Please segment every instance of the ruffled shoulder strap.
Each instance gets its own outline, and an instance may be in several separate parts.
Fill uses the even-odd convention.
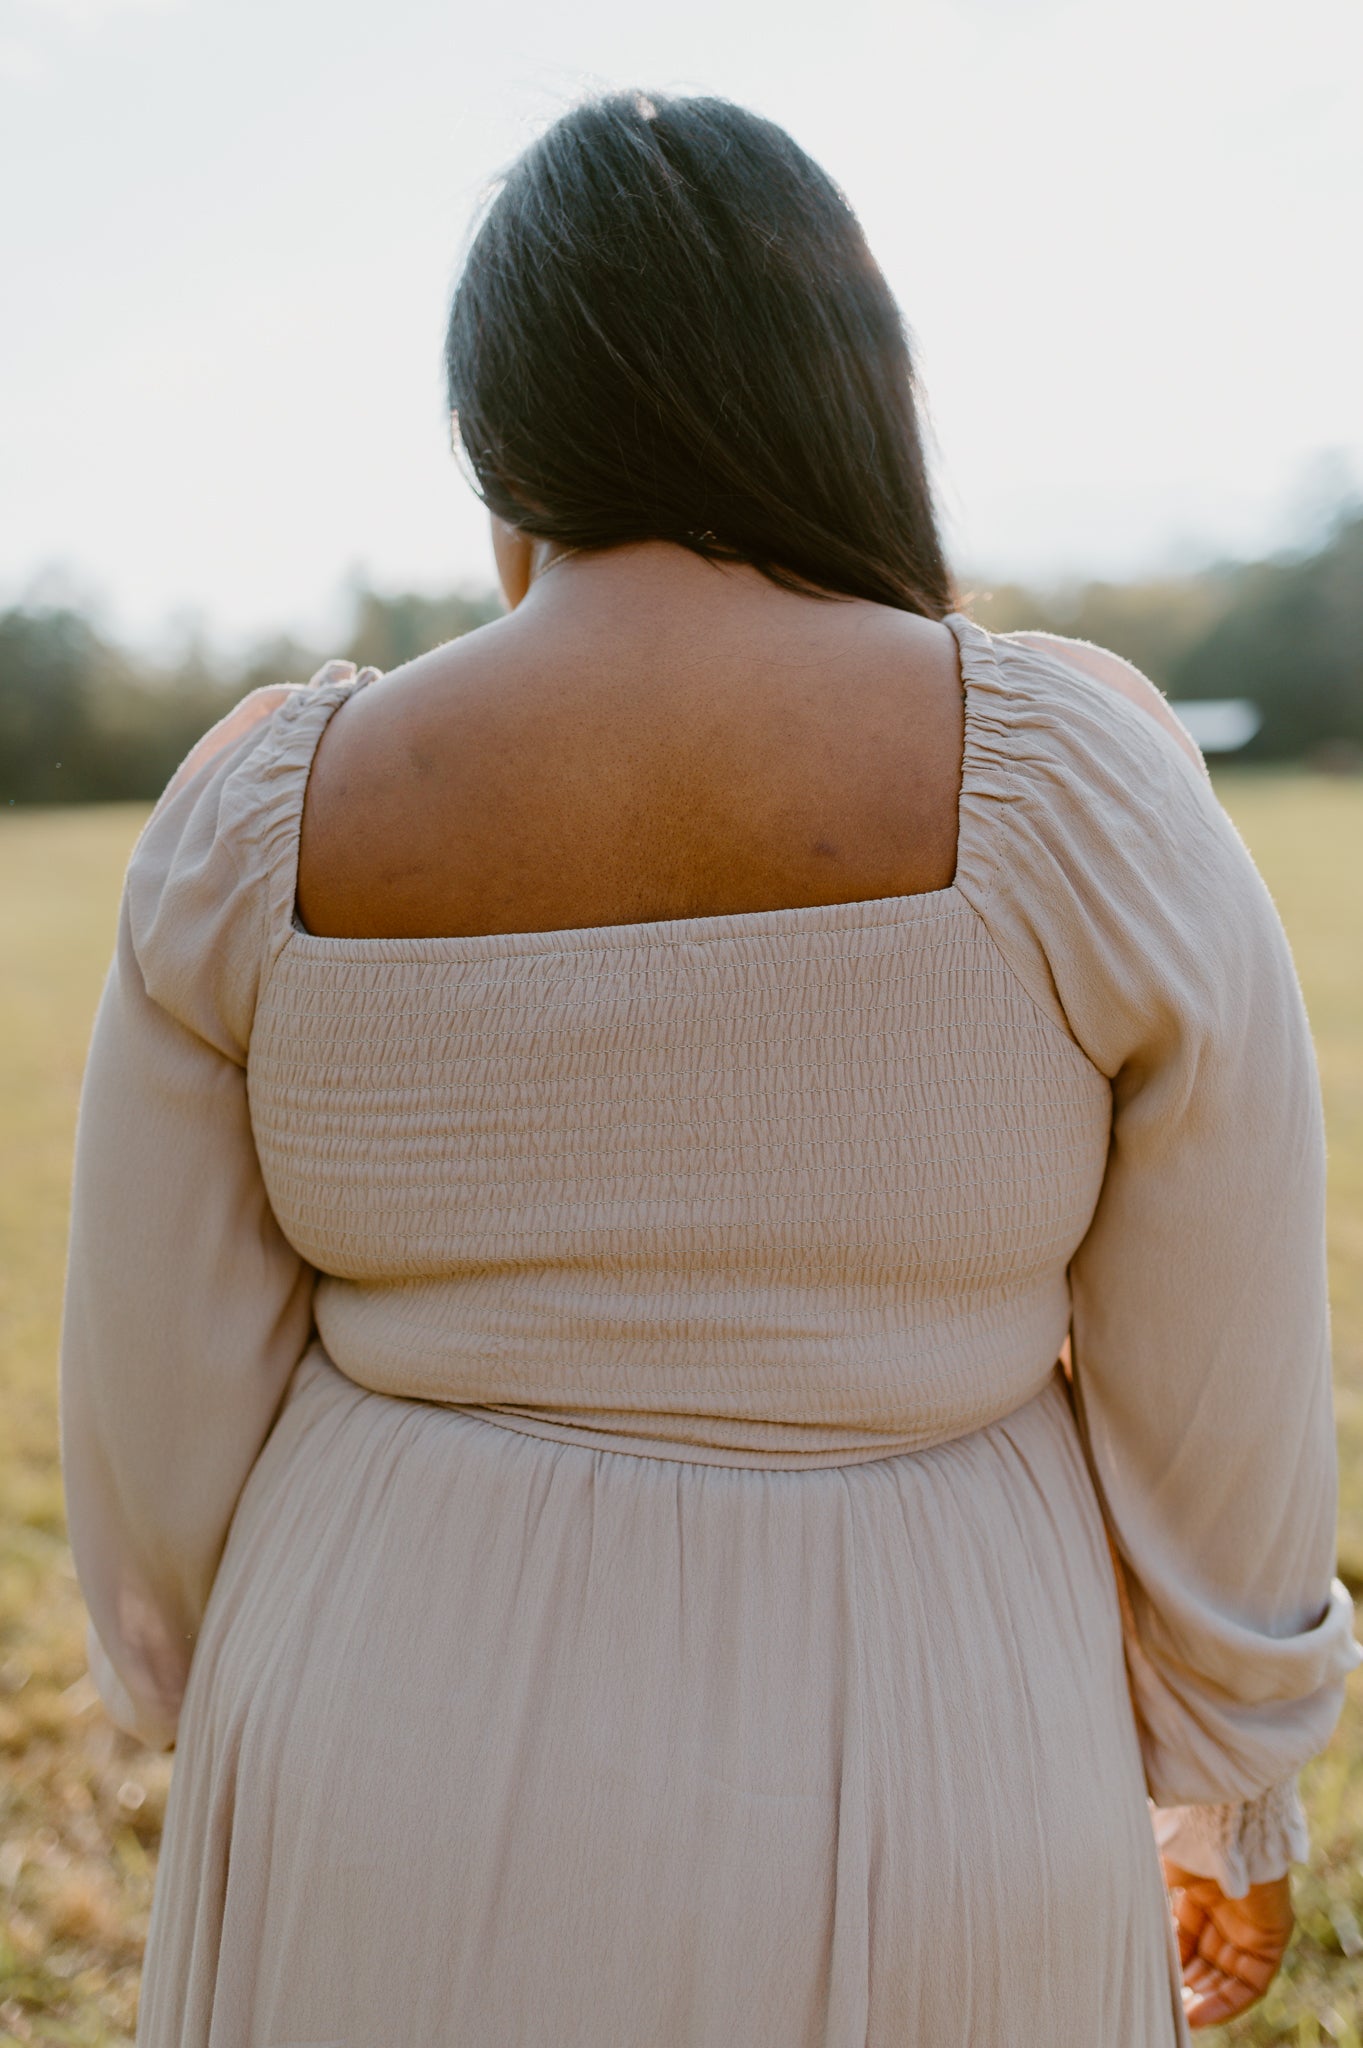
[[[967,696],[967,735],[960,805],[957,887],[977,911],[1038,1006],[1079,1040],[1095,1063],[1111,1075],[1120,1063],[1126,1034],[1105,1031],[1103,989],[1128,989],[1138,962],[1155,975],[1176,971],[1202,938],[1208,885],[1243,903],[1263,886],[1205,771],[1160,721],[1122,692],[1046,649],[988,631],[958,613],[947,620],[958,641]],[[1059,956],[1082,944],[1084,971],[1062,995]]]
[[[324,666],[306,689],[296,692],[277,714],[269,745],[262,749],[249,774],[249,818],[245,826],[262,894],[264,952],[261,975],[266,976],[294,930],[299,844],[304,800],[313,760],[327,723],[347,698],[379,676],[377,668],[356,669],[352,663],[334,660]]]
[[[380,673],[339,660],[326,663],[306,685],[270,685],[251,692],[195,744],[158,799],[134,847],[124,883],[133,949],[148,992],[165,1010],[243,1066],[259,990],[292,925],[299,817],[312,756],[326,721],[344,698]]]

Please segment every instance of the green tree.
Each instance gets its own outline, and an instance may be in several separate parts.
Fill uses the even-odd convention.
[[[94,722],[98,697],[123,681],[121,657],[81,614],[67,607],[10,610],[0,615],[0,802],[62,802],[85,798],[100,775]]]
[[[433,598],[408,593],[386,597],[361,586],[355,593],[355,621],[345,653],[360,666],[372,665],[387,672],[502,615],[505,607],[493,593],[457,594]]]
[[[1233,598],[1218,622],[1173,665],[1170,678],[1173,697],[1220,699],[1245,696],[1258,704],[1264,716],[1260,730],[1244,750],[1244,758],[1283,759],[1331,748],[1363,748],[1363,513],[1341,519],[1326,546],[1312,554],[1251,565],[1236,574]]]

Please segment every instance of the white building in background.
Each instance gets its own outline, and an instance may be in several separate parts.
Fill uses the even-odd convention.
[[[1241,699],[1171,701],[1170,707],[1204,754],[1233,752],[1247,743],[1258,730],[1262,722],[1262,713],[1252,701]]]

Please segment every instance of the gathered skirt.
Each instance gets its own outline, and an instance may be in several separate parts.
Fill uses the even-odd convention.
[[[607,1450],[356,1387],[313,1344],[241,1495],[195,1652],[179,1731],[145,1962],[137,2048],[1173,2048],[1190,2040],[1126,1678],[1113,1564],[1063,1375],[1004,1421],[929,1450],[809,1469],[735,1466]]]

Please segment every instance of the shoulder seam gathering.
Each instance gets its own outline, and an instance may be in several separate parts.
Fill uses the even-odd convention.
[[[378,670],[358,669],[349,676],[310,686],[301,685],[279,710],[292,706],[281,742],[255,763],[258,772],[278,777],[278,788],[262,792],[255,810],[253,842],[263,854],[259,879],[262,898],[260,964],[255,1006],[263,999],[269,979],[292,938],[302,812],[313,759],[326,725],[350,694]],[[300,723],[306,713],[324,712],[314,731]],[[282,849],[270,843],[273,823],[283,843]],[[305,742],[290,753],[290,744],[302,730]]]
[[[1176,762],[1191,786],[1198,789],[1211,788],[1210,777],[1203,767],[1201,771],[1166,727],[1147,710],[1087,670],[1066,660],[1059,654],[1019,642],[1011,634],[990,635],[992,641],[1005,643],[1025,660],[1058,669],[1065,681],[1077,685],[1083,695],[1116,711],[1118,722],[1134,733],[1144,734],[1153,744],[1154,753],[1165,763]],[[1110,652],[1093,643],[1075,643],[1094,646],[1098,652]]]

